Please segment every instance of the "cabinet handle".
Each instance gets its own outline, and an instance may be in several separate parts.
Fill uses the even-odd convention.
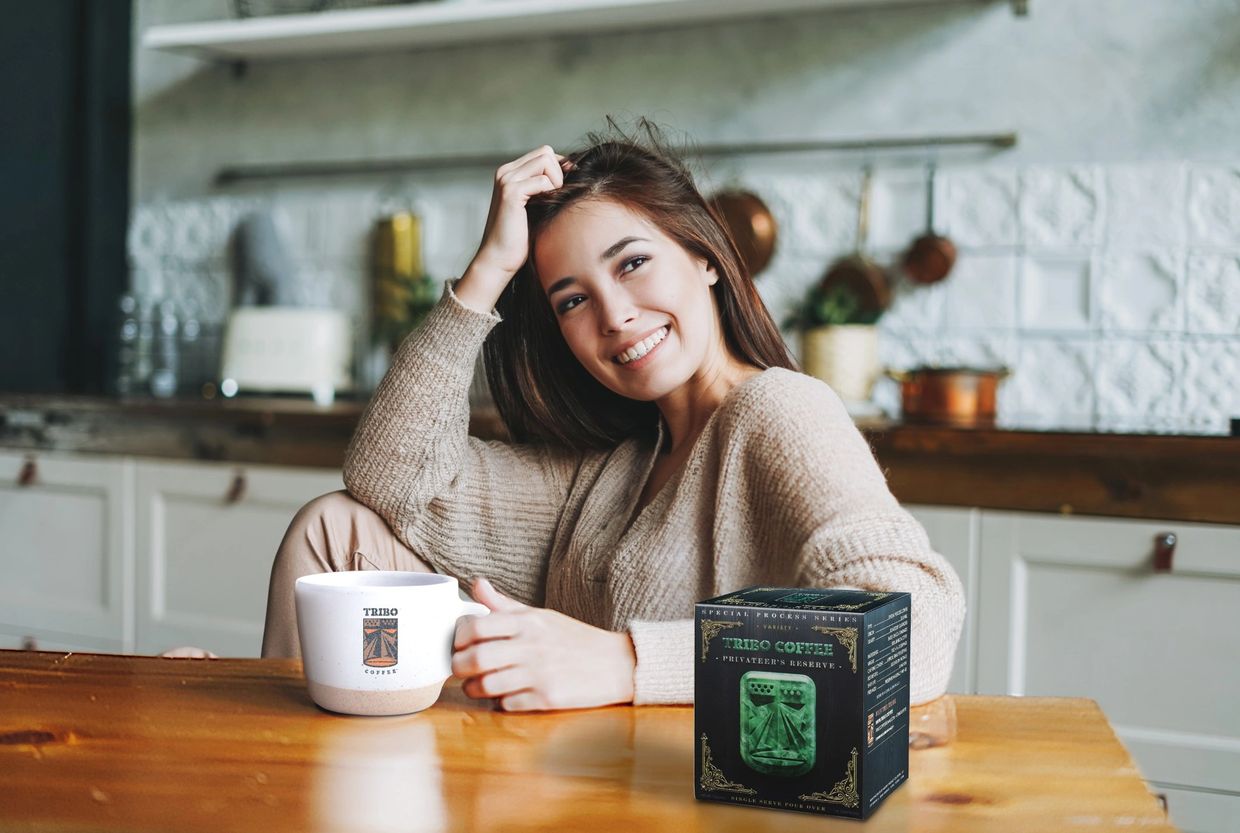
[[[1173,558],[1177,541],[1176,533],[1165,532],[1155,535],[1154,572],[1159,573],[1171,573],[1173,565]]]
[[[36,459],[32,457],[27,457],[20,470],[17,481],[19,486],[26,487],[33,485],[37,478],[38,473]]]
[[[244,498],[247,486],[245,472],[239,470],[235,474],[231,484],[225,497],[225,502],[230,505],[238,503]]]

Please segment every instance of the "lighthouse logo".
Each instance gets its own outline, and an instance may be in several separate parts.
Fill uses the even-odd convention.
[[[398,621],[396,617],[363,617],[363,662],[366,666],[384,668],[396,665],[398,660]],[[374,609],[386,612],[389,609]],[[373,609],[365,609],[368,614]],[[392,615],[397,611],[391,610]]]

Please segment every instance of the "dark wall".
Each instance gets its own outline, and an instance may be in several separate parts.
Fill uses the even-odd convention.
[[[129,203],[130,69],[131,10],[129,0],[42,0],[4,4],[0,29],[0,223],[0,391],[97,392],[104,388],[112,306],[127,286],[125,240]]]

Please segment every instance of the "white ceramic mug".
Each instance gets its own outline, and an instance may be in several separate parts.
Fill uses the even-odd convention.
[[[295,605],[304,672],[312,700],[325,709],[346,714],[369,715],[407,714],[425,709],[437,700],[450,674],[456,622],[463,615],[487,615],[486,606],[461,599],[456,578],[434,573],[394,571],[347,571],[303,576],[295,582]]]

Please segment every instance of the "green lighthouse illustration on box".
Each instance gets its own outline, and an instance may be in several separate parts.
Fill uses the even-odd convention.
[[[908,777],[910,595],[906,593],[804,588],[752,587],[696,604],[695,682],[695,796],[700,799],[765,808],[794,810],[865,819]]]
[[[740,685],[741,721],[740,750],[743,761],[755,770],[773,775],[792,776],[803,774],[811,769],[815,760],[815,687],[812,679],[804,675],[757,671],[749,671],[742,676]]]

